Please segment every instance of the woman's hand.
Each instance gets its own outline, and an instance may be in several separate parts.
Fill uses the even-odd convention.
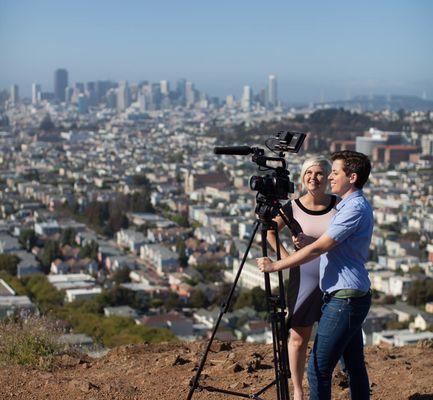
[[[297,237],[293,236],[292,237],[293,244],[299,249],[304,247],[312,243],[317,239],[313,237],[306,235],[302,232],[300,233],[299,233]]]
[[[256,261],[260,271],[268,273],[273,272],[275,271],[274,267],[274,263],[267,257],[263,257],[261,258],[257,258]]]

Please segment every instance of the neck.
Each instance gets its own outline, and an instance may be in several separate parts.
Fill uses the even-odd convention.
[[[351,194],[359,190],[361,190],[357,188],[353,186],[354,187],[349,188],[344,194],[339,194],[342,199],[345,199],[346,198]]]
[[[328,202],[328,196],[326,193],[322,192],[313,192],[307,191],[306,195],[305,196],[307,201],[314,205],[320,205],[324,203]]]

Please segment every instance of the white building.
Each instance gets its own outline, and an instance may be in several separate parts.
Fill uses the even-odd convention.
[[[90,299],[94,297],[102,292],[102,288],[91,288],[87,289],[70,289],[66,290],[65,294],[65,298],[67,302],[72,302],[76,300]]]

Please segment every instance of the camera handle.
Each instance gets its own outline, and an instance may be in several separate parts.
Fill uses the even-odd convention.
[[[285,319],[286,314],[285,293],[282,270],[278,272],[279,290],[277,295],[273,295],[271,289],[269,273],[264,273],[266,300],[269,315],[268,319],[271,324],[274,359],[275,380],[254,394],[249,394],[208,386],[200,385],[199,380],[203,369],[211,346],[223,316],[228,310],[237,284],[252,244],[259,227],[261,224],[261,238],[262,256],[267,257],[267,232],[271,230],[275,231],[276,239],[276,252],[278,261],[281,258],[277,224],[271,219],[267,213],[263,214],[259,213],[259,218],[255,221],[252,234],[238,270],[229,294],[227,298],[221,305],[221,309],[210,338],[199,364],[195,377],[190,382],[190,389],[186,400],[191,400],[193,395],[196,390],[205,390],[249,399],[264,400],[259,396],[276,384],[277,400],[290,400],[288,382],[290,375],[287,341],[288,335]],[[278,204],[278,213],[281,213],[280,208]]]

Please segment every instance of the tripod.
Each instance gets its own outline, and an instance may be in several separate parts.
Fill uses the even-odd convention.
[[[258,229],[261,227],[261,240],[262,256],[267,257],[267,231],[274,231],[276,240],[276,251],[277,259],[281,259],[277,224],[273,220],[277,215],[281,216],[287,226],[291,229],[291,224],[281,210],[281,205],[278,200],[272,199],[257,193],[257,203],[255,211],[258,216],[254,224],[252,234],[227,299],[221,305],[221,309],[210,338],[199,364],[195,377],[190,382],[190,389],[187,400],[191,400],[194,392],[198,390],[205,390],[249,399],[264,400],[260,396],[276,384],[277,400],[289,400],[289,393],[288,380],[290,376],[287,342],[288,335],[285,320],[286,311],[284,282],[282,271],[278,271],[279,290],[277,295],[272,294],[269,273],[264,273],[264,277],[267,311],[268,309],[268,319],[271,324],[275,378],[271,383],[255,393],[250,394],[208,386],[201,385],[199,381],[209,351],[223,316],[228,310],[244,265]]]

